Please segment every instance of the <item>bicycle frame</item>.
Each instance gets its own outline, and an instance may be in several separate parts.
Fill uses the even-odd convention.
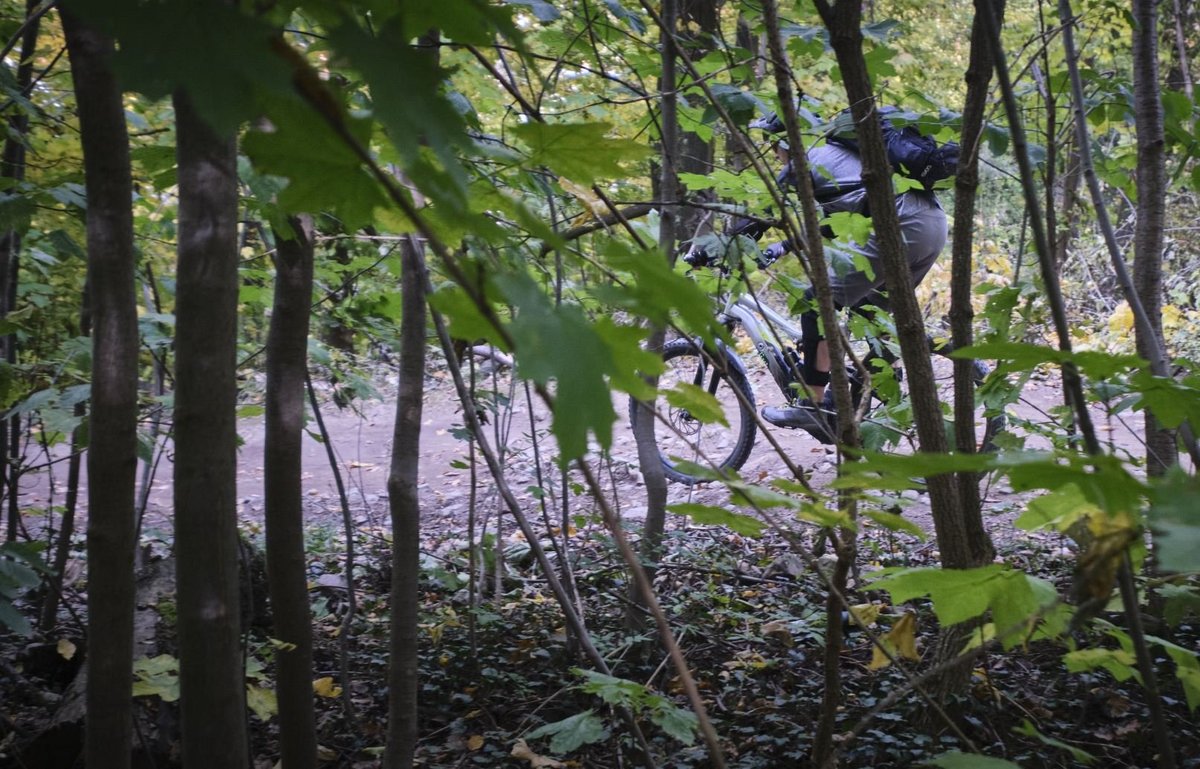
[[[742,326],[751,340],[757,353],[766,365],[777,385],[789,400],[797,395],[793,387],[800,382],[799,371],[799,357],[795,352],[789,359],[783,346],[788,343],[798,345],[802,337],[802,330],[790,319],[755,297],[745,294],[730,297],[717,317],[725,324],[737,323]]]

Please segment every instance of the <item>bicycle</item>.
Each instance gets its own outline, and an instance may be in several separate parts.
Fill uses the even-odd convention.
[[[758,430],[755,395],[746,364],[735,350],[721,340],[706,345],[701,339],[683,337],[665,343],[662,354],[667,369],[660,376],[654,410],[664,421],[655,435],[667,479],[689,485],[710,478],[692,473],[687,465],[707,464],[721,471],[737,471],[751,456]],[[800,353],[801,329],[789,317],[767,304],[763,297],[729,291],[716,318],[732,334],[740,326],[787,403],[802,392],[799,375],[802,363]],[[862,362],[871,375],[870,387],[855,367],[848,367],[856,409],[865,395],[871,399],[861,424],[875,428],[876,440],[880,434],[905,434],[894,422],[909,407],[898,353],[881,337],[870,339]],[[702,388],[718,401],[726,424],[697,418],[686,406],[671,405],[665,396],[679,381]],[[1004,412],[980,414],[977,407],[977,451],[994,451],[996,438],[1006,425]],[[930,353],[949,362],[953,348],[948,342],[928,337]],[[978,389],[991,371],[982,361],[972,361],[972,381]],[[630,398],[630,420],[637,426],[638,401]],[[950,396],[941,398],[945,411],[954,400]],[[947,376],[939,376],[939,388],[947,386]],[[953,421],[947,416],[947,427],[952,436]]]

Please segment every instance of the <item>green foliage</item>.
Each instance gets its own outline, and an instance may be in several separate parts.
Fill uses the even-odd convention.
[[[638,142],[610,136],[612,126],[604,123],[545,123],[531,122],[516,126],[512,130],[529,148],[527,164],[532,167],[545,165],[556,173],[578,183],[590,185],[603,179],[620,178],[628,175],[627,163],[644,159],[648,154],[648,148]]]
[[[556,754],[564,754],[572,752],[585,745],[607,740],[610,734],[602,719],[593,710],[589,709],[556,722],[546,724],[530,732],[527,736],[532,740],[551,736],[550,751]]]
[[[19,635],[26,636],[32,635],[32,628],[28,621],[14,604],[22,593],[41,584],[42,576],[48,572],[39,555],[42,546],[36,544],[12,542],[0,543],[0,627],[4,627]]]
[[[586,693],[597,696],[607,704],[627,708],[635,714],[643,714],[673,738],[687,745],[694,743],[698,723],[694,714],[675,706],[670,700],[658,694],[653,693],[641,684],[588,670],[575,670],[586,680],[581,689]]]
[[[1156,535],[1156,556],[1159,566],[1165,570],[1183,572],[1200,571],[1200,484],[1194,476],[1189,476],[1180,469],[1176,468],[1154,486],[1148,519]]]
[[[750,516],[736,513],[727,508],[689,502],[668,505],[668,511],[678,514],[685,515],[697,523],[705,525],[720,525],[725,526],[736,532],[747,536],[756,537],[761,535],[766,526],[763,522]]]
[[[1031,638],[1053,636],[1062,630],[1062,623],[1052,616],[1046,617],[1044,625],[1041,619],[1043,612],[1050,608],[1057,595],[1053,587],[1022,572],[998,564],[967,570],[937,569],[909,569],[887,573],[872,581],[876,588],[887,590],[895,603],[928,596],[940,623],[947,626],[980,618],[990,610],[996,633],[1005,648],[1011,648]]]
[[[947,769],[1020,769],[1020,765],[1006,760],[989,757],[984,755],[963,753],[958,751],[952,751],[941,755],[926,762],[926,764]]]

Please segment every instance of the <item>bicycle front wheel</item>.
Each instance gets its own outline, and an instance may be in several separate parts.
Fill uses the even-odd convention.
[[[754,396],[743,366],[731,351],[710,352],[692,339],[677,339],[666,344],[663,351],[665,370],[660,376],[654,411],[658,420],[655,431],[656,441],[666,476],[669,480],[690,485],[702,479],[683,470],[680,464],[685,461],[722,470],[737,470],[747,461],[755,441],[757,426],[753,410]],[[702,421],[687,408],[671,404],[666,395],[681,383],[699,387],[716,399],[724,421]],[[638,402],[630,398],[630,422],[636,427],[639,413]]]

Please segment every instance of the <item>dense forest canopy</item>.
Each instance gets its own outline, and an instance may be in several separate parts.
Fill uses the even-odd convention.
[[[30,0],[1,7],[3,152],[0,162],[0,401],[5,450],[0,567],[0,766],[716,766],[1195,766],[1200,760],[1200,578],[1198,201],[1200,171],[1194,77],[1200,26],[1194,1],[531,0],[218,2],[214,0]],[[949,233],[939,259],[914,277],[905,201],[924,200]],[[820,193],[822,149],[853,156],[855,209]],[[954,158],[951,170],[926,183],[893,152],[895,136]],[[387,422],[378,465],[337,456],[351,432]],[[837,286],[860,273],[885,293],[846,313]],[[829,399],[811,389],[816,345],[801,328],[820,329]],[[817,431],[769,416],[776,407],[807,409]]]

